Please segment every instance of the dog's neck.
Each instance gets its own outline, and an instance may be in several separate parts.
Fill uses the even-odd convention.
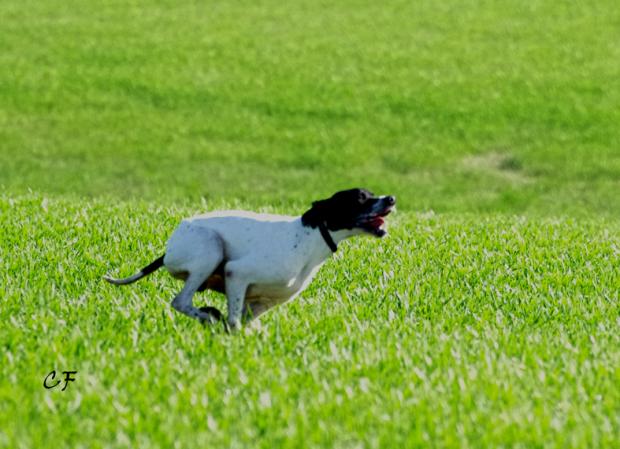
[[[343,229],[335,231],[328,230],[329,234],[336,245],[338,245],[340,242],[349,238],[360,234],[360,230],[350,229]],[[329,244],[328,246],[325,242],[325,246],[329,248]],[[320,235],[320,230],[319,233]]]
[[[335,252],[333,247],[329,244],[327,239],[322,234],[319,226],[313,227],[301,225],[308,238],[309,250],[309,257],[315,261],[321,263],[331,256]],[[355,229],[343,229],[334,231],[325,229],[326,232],[336,248],[339,243],[346,239],[360,234],[362,231]]]

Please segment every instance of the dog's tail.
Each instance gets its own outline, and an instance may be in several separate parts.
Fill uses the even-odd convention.
[[[112,284],[117,285],[125,285],[133,283],[142,278],[152,273],[158,269],[163,266],[164,255],[161,256],[135,274],[129,277],[121,279],[118,279],[107,276],[103,276],[103,279]]]

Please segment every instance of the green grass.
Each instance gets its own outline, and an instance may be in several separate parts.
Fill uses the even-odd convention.
[[[561,0],[443,1],[263,1],[247,2],[107,1],[103,2],[6,0],[0,4],[0,34],[3,44],[0,60],[0,185],[10,190],[165,200],[237,197],[252,202],[293,204],[318,191],[327,194],[344,187],[361,184],[392,191],[406,208],[464,212],[495,211],[535,214],[603,214],[617,217],[620,212],[620,82],[620,10],[615,1],[577,2]]]
[[[620,10],[616,1],[574,2],[565,0],[433,1],[169,1],[2,0],[0,12],[0,448],[285,447],[620,448],[620,107]],[[232,337],[206,328],[174,312],[168,303],[181,286],[162,271],[132,287],[115,288],[100,281],[104,273],[127,274],[161,254],[167,236],[183,216],[224,207],[300,214],[311,201],[355,185],[398,196],[399,213],[391,219],[391,235],[383,241],[361,239],[345,244],[301,297],[261,318],[261,326]],[[43,389],[43,378],[52,370],[78,370],[77,379],[65,392]],[[201,295],[200,300],[224,309],[222,297]]]
[[[133,286],[118,288],[99,279],[106,271],[129,273],[161,253],[166,238],[178,220],[196,210],[133,202],[112,206],[100,201],[45,200],[33,195],[0,200],[2,242],[0,283],[3,287],[0,368],[0,445],[7,447],[45,447],[49,441],[64,447],[429,447],[616,447],[620,441],[620,297],[620,228],[617,222],[544,219],[467,215],[396,214],[387,239],[358,239],[344,245],[302,297],[263,316],[260,327],[232,337],[205,328],[173,311],[168,303],[181,285],[161,271]],[[42,388],[43,378],[52,370],[78,370],[77,380],[64,392]],[[202,294],[197,302],[224,307],[222,296]]]

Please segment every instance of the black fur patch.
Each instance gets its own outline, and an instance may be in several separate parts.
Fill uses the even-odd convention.
[[[145,267],[141,269],[141,271],[145,276],[149,274],[150,274],[158,269],[162,266],[163,266],[164,255],[163,255],[158,258]]]
[[[375,197],[373,193],[365,189],[360,188],[356,188],[338,192],[330,198],[313,202],[311,208],[302,215],[302,225],[315,228],[324,222],[328,230],[335,231],[341,229],[351,229],[355,227],[360,217],[370,212],[379,199]]]
[[[207,313],[214,317],[215,319],[219,321],[223,321],[224,320],[224,316],[223,315],[217,308],[209,306],[204,306],[199,308],[200,311]]]

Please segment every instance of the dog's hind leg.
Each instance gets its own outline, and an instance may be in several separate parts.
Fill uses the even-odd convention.
[[[216,269],[222,261],[224,256],[222,243],[218,235],[212,230],[192,226],[186,223],[177,230],[171,237],[168,243],[164,264],[168,270],[174,277],[185,278],[185,284],[182,290],[172,301],[172,306],[178,311],[207,324],[212,324],[220,321],[221,317],[219,317],[209,309],[199,309],[193,306],[193,296]]]
[[[193,306],[193,297],[196,292],[204,280],[204,276],[192,274],[190,273],[181,292],[173,299],[172,306],[178,311],[186,315],[196,319],[205,324],[214,324],[220,321],[221,317],[216,316],[216,314],[206,308],[199,309]]]

